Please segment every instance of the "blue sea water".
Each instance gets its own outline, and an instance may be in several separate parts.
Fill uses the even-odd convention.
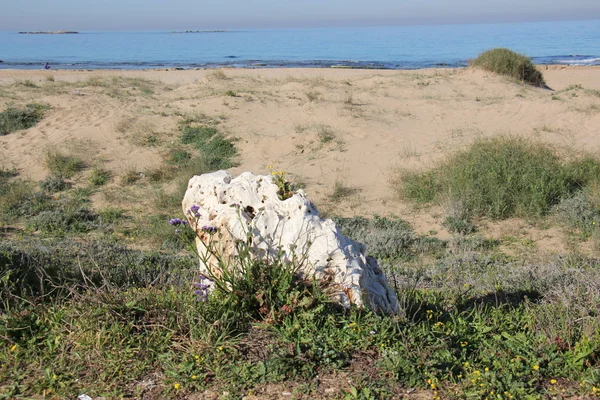
[[[441,66],[454,67],[467,65],[469,59],[490,48],[506,47],[531,57],[536,64],[600,65],[600,20],[580,21],[464,25],[360,27],[263,30],[241,30],[221,32],[182,33],[164,32],[84,32],[74,35],[25,35],[14,32],[0,32],[0,69],[39,69],[46,61],[55,69],[141,69],[174,67],[193,68],[226,66],[239,67],[320,67],[343,66],[362,68],[413,69]]]

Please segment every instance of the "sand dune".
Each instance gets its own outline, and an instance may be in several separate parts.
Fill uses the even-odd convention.
[[[507,133],[536,136],[550,142],[595,151],[600,149],[600,74],[600,68],[549,67],[542,72],[553,91],[532,87],[481,71],[466,69],[394,71],[318,69],[223,70],[224,75],[211,70],[177,71],[0,71],[0,109],[11,103],[45,102],[52,107],[43,121],[34,128],[0,137],[0,154],[3,165],[16,167],[22,175],[38,180],[47,175],[41,160],[49,145],[77,152],[92,163],[101,163],[116,174],[130,167],[140,171],[161,165],[164,155],[177,138],[177,122],[186,114],[202,113],[219,120],[221,129],[238,140],[240,166],[232,172],[251,171],[263,174],[270,165],[286,171],[296,180],[303,182],[309,195],[321,208],[343,215],[395,214],[404,216],[420,231],[441,230],[436,211],[415,211],[394,197],[388,183],[391,169],[396,166],[423,168],[477,137]],[[331,200],[336,183],[348,191],[342,200]]]

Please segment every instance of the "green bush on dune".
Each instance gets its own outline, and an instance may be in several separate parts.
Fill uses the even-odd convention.
[[[496,219],[502,219],[515,216],[524,217],[538,217],[547,214],[551,207],[593,181],[600,175],[600,161],[586,155],[569,160],[563,160],[552,146],[528,139],[514,136],[501,136],[476,140],[470,147],[456,153],[433,169],[426,171],[401,171],[392,182],[401,196],[420,203],[440,203],[460,204],[467,216],[485,216]]]
[[[479,67],[498,74],[505,75],[536,86],[544,86],[545,82],[542,73],[537,70],[535,66],[528,57],[504,48],[496,48],[485,52],[470,62],[470,66]]]

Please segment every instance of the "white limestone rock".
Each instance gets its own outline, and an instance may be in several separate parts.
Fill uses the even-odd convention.
[[[274,253],[280,248],[285,251],[286,257],[304,255],[303,274],[320,279],[329,278],[334,289],[333,297],[343,306],[348,307],[352,304],[391,314],[398,312],[398,302],[394,292],[389,286],[384,273],[379,268],[375,259],[365,256],[365,246],[344,236],[331,219],[320,219],[318,211],[300,189],[291,197],[283,201],[278,198],[278,188],[271,176],[261,176],[246,172],[235,178],[224,170],[191,178],[181,206],[191,225],[198,233],[196,242],[199,254],[205,254],[204,242],[212,237],[201,229],[207,226],[218,228],[219,232],[213,239],[218,237],[220,250],[227,256],[235,256],[234,241],[250,239],[255,253],[265,252]],[[209,259],[206,264],[201,261],[201,268],[219,274],[216,264]],[[193,205],[199,208],[195,217],[189,211]]]

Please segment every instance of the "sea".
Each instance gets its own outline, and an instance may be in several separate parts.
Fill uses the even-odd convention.
[[[581,21],[451,25],[354,27],[212,31],[134,32],[80,32],[76,34],[51,35],[45,34],[32,35],[15,32],[0,32],[0,69],[40,69],[48,62],[52,69],[136,69],[181,68],[185,69],[225,67],[248,68],[330,67],[392,69],[415,69],[435,67],[459,67],[468,65],[468,61],[487,49],[505,47],[529,56],[536,64],[600,65],[600,20]]]

